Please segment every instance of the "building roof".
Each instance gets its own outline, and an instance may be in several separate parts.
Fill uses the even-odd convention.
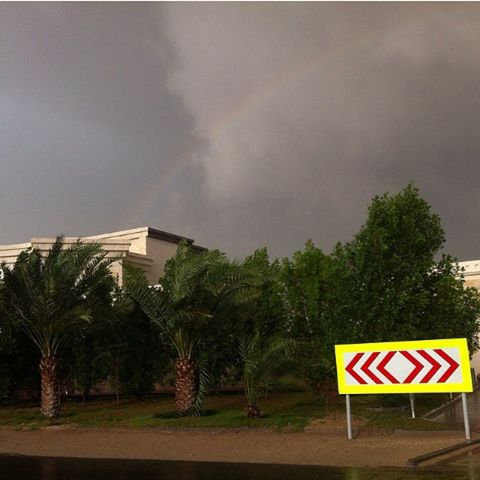
[[[64,243],[69,244],[74,243],[80,238],[82,242],[88,243],[93,242],[99,242],[109,251],[109,255],[122,256],[128,255],[133,260],[140,261],[140,258],[146,255],[136,255],[134,250],[130,251],[132,241],[141,237],[148,238],[148,237],[175,244],[185,241],[194,249],[198,251],[207,250],[195,244],[193,239],[146,226],[137,228],[113,232],[90,236],[72,237],[64,237]],[[20,252],[29,248],[38,248],[42,251],[48,251],[55,238],[47,238],[39,237],[37,238],[32,238],[30,242],[6,245],[0,245],[0,262],[13,263]],[[147,262],[149,257],[144,257]]]
[[[93,239],[112,238],[118,236],[123,236],[131,234],[144,233],[149,237],[165,241],[176,244],[180,243],[183,239],[185,241],[195,249],[202,250],[206,250],[206,248],[194,244],[194,240],[188,237],[178,235],[147,226],[131,229],[125,230],[108,233],[92,236],[84,237],[86,238]]]
[[[459,266],[463,268],[464,269],[463,274],[464,276],[475,275],[479,275],[480,273],[480,260],[472,260],[468,261],[465,261],[459,262]]]

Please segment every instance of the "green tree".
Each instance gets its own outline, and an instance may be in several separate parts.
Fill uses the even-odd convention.
[[[251,301],[241,306],[241,315],[251,330],[258,331],[261,335],[266,336],[276,332],[285,332],[286,328],[285,300],[284,299],[285,287],[281,277],[281,266],[278,260],[271,262],[266,248],[257,249],[252,255],[246,257],[244,261],[244,267],[250,271],[257,279],[257,293]]]
[[[137,272],[129,275],[127,290],[138,303],[153,322],[159,326],[162,333],[176,351],[175,380],[176,410],[182,415],[201,413],[209,379],[206,364],[205,341],[217,327],[217,323],[232,306],[248,301],[253,291],[253,278],[238,264],[227,260],[224,254],[217,251],[196,251],[183,242],[178,248],[175,256],[167,261],[164,275],[157,286],[149,286],[144,277]]]
[[[159,334],[158,328],[153,324],[136,303],[132,309],[125,317],[123,322],[127,345],[124,365],[120,373],[120,382],[125,393],[140,399],[152,391],[156,380],[161,378],[167,371],[171,364],[169,357],[169,347],[163,340]]]
[[[16,400],[18,396],[34,398],[38,396],[40,384],[39,385],[37,367],[39,360],[39,355],[37,350],[14,322],[11,316],[4,314],[0,316],[0,404],[7,402],[10,403]]]
[[[431,207],[419,194],[417,188],[410,184],[402,191],[395,195],[387,194],[374,198],[368,210],[367,221],[352,241],[344,245],[338,244],[332,254],[332,262],[329,271],[329,292],[326,311],[326,320],[330,322],[336,343],[407,340],[427,338],[442,338],[448,336],[467,337],[472,348],[476,348],[477,319],[480,313],[477,293],[463,287],[456,263],[450,256],[443,256],[438,262],[436,259],[444,242],[444,235],[439,216],[431,212]]]
[[[325,315],[325,304],[329,288],[327,277],[330,263],[330,258],[314,245],[312,241],[308,239],[303,250],[295,252],[291,259],[286,258],[282,261],[280,278],[283,286],[284,313],[286,317],[286,324],[288,335],[298,341],[302,345],[296,352],[295,361],[292,365],[299,377],[308,381],[310,385],[314,387],[332,374],[334,363],[329,348],[333,340],[329,322]]]
[[[84,244],[79,241],[64,249],[63,237],[58,237],[45,257],[38,249],[23,252],[19,255],[12,269],[2,265],[3,283],[3,311],[11,314],[18,325],[39,349],[41,356],[40,364],[41,386],[41,413],[47,417],[57,417],[60,412],[59,376],[61,353],[66,344],[72,339],[77,328],[82,322],[91,320],[93,311],[99,303],[110,301],[110,294],[114,281],[109,269],[109,262],[99,244]]]
[[[63,353],[62,361],[69,367],[67,375],[75,387],[80,390],[83,398],[84,404],[91,390],[95,384],[103,378],[101,372],[97,367],[95,360],[98,354],[97,349],[97,340],[93,326],[99,322],[93,322],[80,328],[71,343],[71,347],[68,351]]]
[[[11,391],[13,386],[14,376],[14,371],[16,347],[15,329],[10,319],[6,315],[0,316],[0,403],[11,397]]]

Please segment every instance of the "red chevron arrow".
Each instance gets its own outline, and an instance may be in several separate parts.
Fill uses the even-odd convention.
[[[438,362],[429,354],[424,350],[417,350],[418,355],[419,354],[424,358],[431,364],[431,368],[430,369],[427,373],[420,381],[420,383],[428,383],[435,374],[441,367],[441,364]]]
[[[382,384],[383,382],[371,371],[369,367],[378,356],[381,352],[375,352],[371,353],[367,360],[360,368],[365,374],[377,384]]]
[[[407,384],[412,382],[420,372],[423,368],[423,366],[412,354],[407,351],[400,351],[400,353],[412,363],[415,367],[403,382],[403,384]]]
[[[378,364],[377,369],[377,370],[385,376],[391,383],[398,384],[399,382],[387,369],[386,371],[386,367],[388,363],[397,352],[395,351],[389,351],[382,361]]]
[[[446,361],[449,365],[449,367],[446,372],[442,375],[438,381],[440,383],[442,383],[449,379],[450,377],[455,371],[459,366],[459,364],[449,355],[444,351],[440,349],[435,349],[434,351]]]
[[[359,375],[355,372],[354,368],[355,366],[362,357],[365,354],[361,352],[356,354],[346,367],[345,369],[358,383],[363,384],[367,384],[367,382]]]

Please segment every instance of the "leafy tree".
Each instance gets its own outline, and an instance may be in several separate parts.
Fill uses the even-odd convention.
[[[79,241],[64,249],[63,237],[58,237],[45,257],[37,248],[23,252],[19,255],[12,269],[2,265],[3,283],[3,309],[12,314],[19,326],[39,349],[41,356],[40,364],[41,386],[41,413],[47,417],[57,417],[60,412],[59,380],[60,356],[67,343],[73,338],[76,328],[83,322],[91,319],[91,313],[99,302],[110,301],[110,294],[114,281],[109,269],[109,262],[99,244],[84,244]]]
[[[114,287],[105,302],[97,302],[90,313],[92,318],[96,320],[92,322],[80,322],[77,327],[69,349],[63,352],[62,361],[67,381],[82,392],[84,403],[92,388],[99,382],[106,379],[110,373],[101,359],[107,346],[112,342],[115,332],[111,330],[114,307],[114,301],[118,287]]]
[[[417,189],[411,184],[398,194],[375,197],[369,207],[367,221],[352,241],[344,245],[338,244],[332,254],[332,260],[328,281],[330,286],[325,319],[329,321],[336,343],[407,340],[453,336],[467,337],[472,348],[476,348],[477,319],[480,313],[477,293],[463,287],[455,260],[445,255],[438,262],[436,258],[444,242],[444,234],[438,215],[432,213],[429,204],[421,198]]]
[[[257,250],[251,255],[246,257],[244,263],[244,267],[252,272],[257,277],[257,295],[241,307],[241,315],[251,330],[257,331],[264,336],[268,336],[273,333],[280,332],[285,333],[287,327],[286,323],[285,304],[285,286],[281,277],[282,269],[279,261],[275,260],[271,262],[266,248],[262,248]]]
[[[218,391],[228,385],[231,386],[238,385],[241,379],[241,363],[238,351],[238,319],[239,321],[238,309],[231,305],[230,308],[223,308],[216,312],[214,323],[215,327],[206,329],[202,338],[201,357],[202,364],[199,369],[208,372],[208,388]]]
[[[327,287],[326,282],[326,269],[328,261],[328,257],[308,239],[303,250],[295,252],[291,260],[287,258],[283,260],[281,278],[285,287],[286,298],[289,312],[290,328],[295,335],[303,336],[312,334],[317,329],[322,315],[324,298]]]
[[[14,328],[8,317],[4,315],[5,316],[0,316],[0,402],[11,396],[11,390],[13,382],[14,361],[15,349],[15,343]]]
[[[332,341],[329,322],[325,315],[325,303],[329,288],[327,279],[330,259],[308,239],[303,250],[295,252],[291,259],[283,259],[280,276],[283,288],[284,313],[286,317],[286,327],[289,336],[294,338],[301,343],[302,348],[297,349],[296,360],[292,366],[296,371],[297,375],[306,380],[313,386],[324,380],[333,370],[333,358],[328,356],[329,350],[328,348]]]
[[[138,305],[131,300],[120,288],[116,288],[111,302],[96,309],[94,315],[97,321],[84,324],[79,328],[70,348],[64,355],[65,363],[70,366],[68,377],[74,385],[82,391],[85,400],[93,386],[101,380],[108,380],[118,402],[122,393],[139,399],[152,391],[155,380],[164,374],[169,365],[166,347],[159,337],[159,332]]]
[[[165,375],[171,364],[169,359],[170,349],[159,333],[158,328],[149,319],[137,304],[132,304],[131,307],[123,317],[121,324],[126,348],[123,364],[120,373],[120,383],[125,394],[133,396],[138,399],[142,398],[153,390],[155,381]]]
[[[139,273],[130,273],[127,289],[130,294],[139,304],[152,321],[159,326],[162,333],[176,351],[175,374],[176,381],[175,385],[176,407],[179,414],[184,415],[201,413],[209,381],[204,341],[216,329],[219,318],[234,305],[248,301],[252,293],[252,278],[238,263],[228,261],[224,255],[218,251],[196,251],[183,242],[178,248],[175,256],[167,261],[164,275],[159,281],[159,285],[151,287]]]
[[[39,361],[39,356],[36,349],[15,324],[11,316],[4,313],[0,318],[0,404],[14,401],[20,396],[36,397],[39,393],[39,389],[38,372],[36,367]]]
[[[98,355],[98,339],[95,330],[96,325],[98,321],[89,324],[85,324],[83,328],[79,328],[77,333],[71,344],[71,349],[63,354],[63,361],[70,367],[68,375],[75,387],[81,390],[84,404],[94,385],[102,379],[102,373],[97,364],[96,359]]]

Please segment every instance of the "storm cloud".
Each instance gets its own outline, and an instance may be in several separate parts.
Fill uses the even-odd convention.
[[[286,255],[301,247],[308,237],[327,252],[337,240],[348,241],[365,220],[366,208],[373,195],[397,191],[412,180],[442,219],[447,235],[446,250],[462,259],[480,258],[479,179],[480,167],[480,4],[343,3],[259,3],[57,4],[0,4],[0,196],[2,200],[0,240],[5,243],[62,232],[73,236],[147,225],[194,237],[198,243],[240,256],[266,244],[273,255]]]

